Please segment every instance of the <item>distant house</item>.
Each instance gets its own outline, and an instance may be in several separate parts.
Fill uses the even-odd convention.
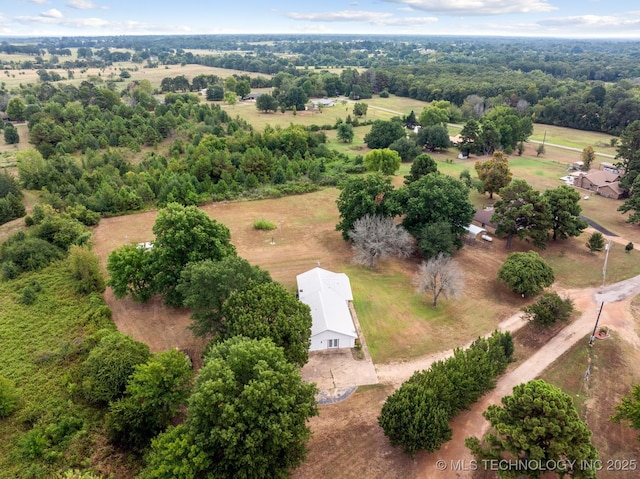
[[[491,222],[491,218],[494,212],[493,208],[484,208],[486,209],[477,210],[474,216],[472,222],[484,229],[491,228],[494,233],[498,225],[495,223]]]
[[[605,170],[590,170],[589,172],[578,175],[574,180],[574,186],[580,188],[592,191],[599,195],[606,197],[606,198],[621,199],[625,192],[620,188],[619,183],[621,176],[619,173]]]
[[[312,321],[311,342],[310,351],[344,348],[351,348],[355,346],[358,337],[350,311],[349,304],[353,299],[349,278],[343,273],[336,273],[317,267],[297,276],[298,295],[300,300],[311,308]]]
[[[250,93],[242,98],[242,100],[253,100],[255,101],[258,97],[262,95],[264,93],[259,92],[257,93]]]
[[[311,100],[311,104],[312,103],[314,108],[323,107],[332,107],[336,105],[336,104],[333,100],[326,98],[322,99],[315,99]]]

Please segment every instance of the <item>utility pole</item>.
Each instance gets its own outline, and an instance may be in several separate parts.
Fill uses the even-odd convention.
[[[602,287],[605,287],[606,271],[608,260],[609,252],[611,248],[611,240],[609,239],[607,244],[605,246],[605,250],[606,250],[604,263],[602,271],[603,277]]]
[[[590,346],[592,346],[595,339],[595,336],[598,324],[603,307],[604,303],[604,301],[603,300],[599,309],[597,317],[592,334],[590,338],[589,345]]]

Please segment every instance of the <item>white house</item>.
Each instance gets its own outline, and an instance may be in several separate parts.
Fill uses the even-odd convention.
[[[297,276],[298,293],[300,301],[308,305],[311,309],[312,321],[311,342],[310,351],[354,347],[358,337],[349,308],[349,302],[353,300],[349,279],[345,273],[336,273],[318,267]]]

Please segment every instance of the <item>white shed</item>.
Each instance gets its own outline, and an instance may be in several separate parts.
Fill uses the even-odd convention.
[[[345,273],[336,273],[318,267],[297,276],[298,293],[300,301],[308,305],[311,309],[312,321],[311,342],[310,351],[343,348],[351,348],[355,346],[355,342],[358,337],[349,308],[349,301],[353,300],[349,279]]]

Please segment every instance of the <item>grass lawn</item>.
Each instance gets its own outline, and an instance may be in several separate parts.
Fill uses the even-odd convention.
[[[582,149],[587,146],[592,146],[595,151],[615,155],[615,147],[611,147],[611,140],[616,137],[604,133],[575,130],[568,128],[550,125],[538,124],[534,124],[534,131],[530,138],[539,141],[545,141],[551,143],[569,147]]]

